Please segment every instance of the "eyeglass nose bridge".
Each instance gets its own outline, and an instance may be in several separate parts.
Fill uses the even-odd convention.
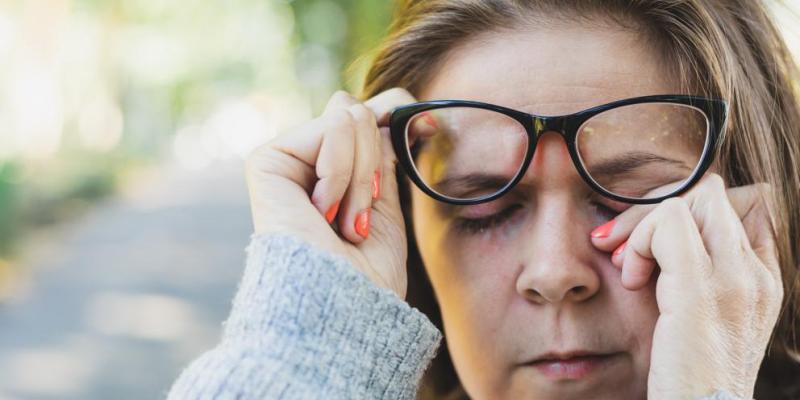
[[[531,121],[533,139],[537,141],[540,136],[546,132],[553,131],[557,132],[566,139],[566,119],[562,116],[545,116],[529,115]]]

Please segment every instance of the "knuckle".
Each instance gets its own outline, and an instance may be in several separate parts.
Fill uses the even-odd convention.
[[[671,216],[675,216],[684,215],[690,212],[688,203],[686,199],[682,197],[673,197],[663,201],[660,207],[667,217]]]
[[[705,178],[703,184],[698,186],[698,193],[699,197],[702,197],[713,202],[717,200],[726,199],[727,197],[724,180],[719,174],[713,173],[709,173]]]
[[[372,184],[373,178],[373,174],[371,173],[369,174],[362,174],[358,175],[355,179],[355,184],[361,186],[371,186]]]
[[[346,187],[350,182],[350,178],[348,174],[342,173],[333,173],[328,176],[324,177],[326,179],[331,182],[334,186],[341,187]]]
[[[709,173],[707,177],[708,185],[713,188],[718,189],[724,189],[725,184],[724,180],[720,174],[712,172],[710,173]]]
[[[273,147],[271,143],[267,143],[256,148],[245,158],[244,167],[245,171],[248,176],[252,176],[258,173],[273,173],[276,169],[277,159],[280,154],[280,152]]]
[[[724,294],[721,300],[736,306],[736,308],[740,309],[744,306],[752,303],[752,295],[755,291],[745,279],[741,278],[731,278],[726,280],[723,292]]]
[[[409,91],[404,88],[400,87],[393,87],[387,90],[387,92],[393,96],[409,98],[413,98],[413,97]]]
[[[340,99],[353,99],[352,95],[348,92],[342,89],[337,89],[331,96],[331,98]]]
[[[355,120],[371,125],[377,125],[376,119],[374,114],[367,106],[362,103],[358,103],[349,107],[349,110]]]
[[[337,110],[329,116],[329,123],[333,126],[340,129],[352,130],[355,125],[355,121],[353,115],[346,110]]]

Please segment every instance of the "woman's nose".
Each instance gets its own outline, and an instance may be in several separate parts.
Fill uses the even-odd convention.
[[[535,215],[521,240],[525,242],[522,247],[521,269],[517,277],[516,288],[519,293],[531,301],[541,304],[572,301],[578,302],[590,299],[600,288],[600,276],[593,266],[595,251],[589,240],[588,226],[580,222],[586,220],[576,199],[575,192],[567,188],[572,185],[580,185],[580,179],[568,158],[567,148],[559,136],[549,134],[540,141],[534,161],[538,168],[528,171],[538,187],[535,202]]]
[[[516,282],[517,292],[529,300],[539,304],[567,302],[580,302],[588,299],[598,292],[600,285],[600,278],[592,263],[592,250],[586,246],[591,246],[587,239],[585,244],[579,239],[584,233],[579,224],[565,220],[560,222],[555,220],[562,218],[551,215],[545,221],[536,223],[538,232],[531,232],[521,263],[521,269]],[[561,227],[555,230],[546,227]]]

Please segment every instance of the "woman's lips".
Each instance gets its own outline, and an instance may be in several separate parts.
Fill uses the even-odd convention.
[[[618,353],[611,354],[578,356],[565,359],[554,359],[540,360],[527,364],[534,367],[547,378],[554,380],[576,380],[581,379],[605,366],[612,361]]]

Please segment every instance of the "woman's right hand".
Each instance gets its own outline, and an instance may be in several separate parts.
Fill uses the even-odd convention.
[[[293,234],[320,248],[344,256],[375,283],[396,293],[401,299],[405,298],[407,286],[406,264],[407,254],[405,225],[400,207],[395,172],[397,159],[391,145],[388,124],[392,108],[417,101],[406,90],[394,87],[362,103],[344,91],[338,91],[332,95],[322,115],[280,135],[252,152],[246,162],[246,172],[255,234],[276,233]]]

